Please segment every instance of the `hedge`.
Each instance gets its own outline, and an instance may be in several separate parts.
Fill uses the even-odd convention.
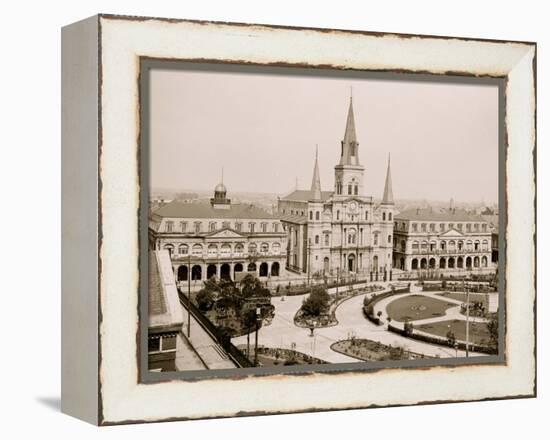
[[[395,327],[390,324],[388,326],[388,330],[398,334],[402,336],[417,340],[442,346],[454,348],[454,346],[450,346],[447,341],[439,337],[426,335],[424,334],[412,333],[407,335],[404,330]],[[480,352],[487,354],[498,354],[497,350],[489,347],[481,346],[476,344],[470,343],[470,351]],[[457,340],[457,345],[459,349],[464,350],[466,349],[466,343]]]

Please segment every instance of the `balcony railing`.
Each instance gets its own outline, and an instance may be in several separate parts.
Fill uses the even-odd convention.
[[[250,253],[246,252],[240,253],[231,252],[233,253],[222,254],[218,253],[214,254],[208,254],[207,252],[199,254],[172,254],[171,257],[172,260],[186,260],[190,258],[210,259],[209,260],[215,259],[220,260],[236,258],[241,258],[239,259],[254,257],[254,258],[271,257],[282,257],[286,256],[286,251],[281,251],[279,252],[268,252]]]
[[[490,252],[490,249],[460,249],[462,250],[454,249],[443,249],[445,250],[439,249],[435,250],[419,249],[411,249],[410,253],[417,255],[434,255],[432,256],[441,255],[462,255],[474,253],[481,253]],[[398,252],[408,253],[410,251],[404,250],[398,250]]]

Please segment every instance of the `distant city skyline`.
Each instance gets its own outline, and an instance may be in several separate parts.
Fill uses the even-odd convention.
[[[207,191],[221,181],[221,167],[228,192],[284,194],[296,188],[305,189],[310,187],[316,144],[318,149],[322,190],[333,190],[334,166],[338,161],[352,85],[359,147],[359,160],[365,168],[364,195],[379,199],[382,194],[388,154],[391,153],[394,194],[397,200],[445,201],[452,198],[457,202],[494,204],[498,199],[498,90],[496,86],[422,82],[376,80],[171,70],[153,70],[151,74],[151,121],[150,184],[152,189],[179,191]]]

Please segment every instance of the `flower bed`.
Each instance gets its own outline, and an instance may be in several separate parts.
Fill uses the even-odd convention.
[[[331,345],[331,349],[339,353],[364,361],[406,360],[424,358],[424,355],[411,352],[406,350],[402,347],[387,345],[367,339],[357,339],[353,338],[347,340],[337,341]]]

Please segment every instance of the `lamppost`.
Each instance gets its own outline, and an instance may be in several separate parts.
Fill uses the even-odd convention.
[[[256,311],[256,318],[255,339],[255,347],[254,362],[254,366],[257,366],[258,362],[258,340],[259,326],[259,322],[261,318],[261,308],[257,306]]]
[[[469,325],[470,303],[470,289],[465,287],[465,281],[463,277],[463,289],[465,294],[466,292],[466,350],[465,348],[466,357],[469,357]]]
[[[189,254],[188,257],[188,272],[187,276],[188,280],[188,310],[187,333],[187,337],[190,338],[190,319],[191,311],[190,313],[191,301],[191,254]]]
[[[310,281],[311,263],[311,238],[308,238],[308,246],[307,248],[308,252],[307,271],[307,284],[310,285]]]

